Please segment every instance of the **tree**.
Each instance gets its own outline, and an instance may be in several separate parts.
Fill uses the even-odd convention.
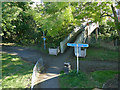
[[[5,40],[9,40],[9,42],[15,42],[23,44],[28,44],[35,43],[35,38],[38,38],[36,37],[35,28],[35,23],[32,16],[29,14],[28,10],[32,9],[31,8],[29,5],[31,4],[27,2],[4,2],[2,5],[2,33],[3,41]]]
[[[112,11],[114,16],[114,20],[116,28],[119,34],[120,37],[120,22],[118,22],[118,18],[115,10],[115,7],[111,4]],[[118,7],[117,5],[118,9],[120,6],[120,2],[116,2],[118,3]]]
[[[32,13],[34,17],[34,19],[36,22],[38,27],[42,29],[41,30],[46,32],[46,36],[50,39],[48,40],[47,38],[47,42],[51,43],[49,42],[56,43],[58,45],[62,37],[62,40],[64,36],[65,37],[69,32],[69,28],[74,19],[72,13],[74,11],[74,7],[71,5],[68,4],[70,3],[62,2],[55,2],[53,3],[44,3],[44,6],[40,5],[37,6],[37,8],[35,8],[35,12],[33,13]]]

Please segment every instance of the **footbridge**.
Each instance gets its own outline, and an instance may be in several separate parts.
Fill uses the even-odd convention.
[[[76,39],[74,43],[78,44],[81,43],[85,43],[86,39],[90,36],[92,32],[96,30],[96,33],[98,33],[98,30],[97,30],[99,26],[98,22],[96,23],[88,22],[90,23],[86,22],[83,22],[85,23],[82,23],[80,27],[76,27],[73,31],[73,32],[69,34],[67,38],[66,38],[61,42],[60,43],[60,47],[61,53],[65,53],[64,52],[67,48],[67,43],[69,43],[73,41],[75,39]],[[76,48],[74,48],[75,56],[76,54]]]

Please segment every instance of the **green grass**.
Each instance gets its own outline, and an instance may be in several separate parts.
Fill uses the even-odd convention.
[[[117,71],[108,70],[110,71],[106,70],[103,70],[105,71],[96,71],[91,73],[91,74],[94,79],[95,80],[99,82],[99,83],[103,83],[112,78],[117,74],[119,73],[120,75],[120,70],[119,72]]]
[[[31,81],[32,73],[33,65],[24,61],[20,58],[18,56],[6,54],[2,54],[2,88],[29,88],[31,85]]]
[[[76,71],[73,71],[68,74],[61,74],[60,78],[59,76],[60,87],[63,88],[94,88],[99,87],[97,88],[102,88],[103,83],[112,78],[116,75],[114,74],[118,74],[118,72],[116,71],[99,71],[93,72],[90,74],[89,75],[82,72],[79,72],[77,75]]]
[[[99,83],[98,82],[93,80],[94,79],[89,78],[88,75],[82,72],[79,72],[77,75],[76,71],[73,71],[68,74],[63,74],[59,77],[60,87],[63,88],[93,88],[99,86]]]
[[[81,59],[82,60],[105,60],[108,61],[106,60],[111,61],[117,61],[120,59],[118,58],[119,52],[117,51],[109,50],[102,48],[95,48],[91,47],[93,48],[88,48],[87,50],[86,57]]]

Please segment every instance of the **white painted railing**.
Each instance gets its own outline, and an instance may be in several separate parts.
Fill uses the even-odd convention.
[[[71,42],[84,28],[88,22],[89,22],[91,21],[87,21],[83,23],[82,23],[80,27],[76,27],[73,32],[69,34],[69,36],[62,41],[60,43],[60,49],[61,53],[65,53],[64,52],[67,47],[67,43]]]
[[[99,27],[98,23],[92,23],[92,24],[88,26],[88,36],[98,27]]]
[[[84,29],[85,30],[80,33],[82,34],[79,34],[75,42],[73,42],[77,44],[84,43],[85,43],[86,38],[90,35],[91,35],[92,32],[98,27],[99,27],[99,24],[97,23],[94,23],[90,24],[90,25],[85,27]],[[82,50],[81,50],[80,46],[78,50],[79,54],[79,57],[85,57],[86,55],[86,49]],[[74,49],[75,56],[77,56],[77,48],[75,46]]]
[[[88,35],[89,35],[93,32],[96,27],[98,27],[98,23],[96,24],[97,23],[93,23],[88,26],[85,25],[89,22],[91,21],[87,21],[83,23],[82,23],[80,27],[75,28],[73,32],[69,34],[67,38],[66,38],[62,41],[60,43],[60,49],[61,53],[65,53],[64,52],[67,47],[67,43],[71,42],[80,32],[80,35],[78,36],[76,41],[74,42],[77,43],[83,43]]]
[[[31,84],[31,90],[33,90],[35,84],[37,84],[37,80],[40,73],[44,68],[43,60],[44,59],[40,58],[39,59],[36,63],[33,69],[32,79]]]
[[[67,47],[67,43],[72,41],[76,36],[77,35],[81,32],[80,29],[80,27],[76,27],[73,32],[69,34],[69,36],[62,41],[60,43],[60,49],[61,53],[65,53],[64,52]]]

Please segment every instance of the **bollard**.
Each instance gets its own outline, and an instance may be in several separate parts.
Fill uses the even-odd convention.
[[[66,73],[70,72],[71,68],[71,67],[70,63],[68,63],[64,62],[64,72]]]

